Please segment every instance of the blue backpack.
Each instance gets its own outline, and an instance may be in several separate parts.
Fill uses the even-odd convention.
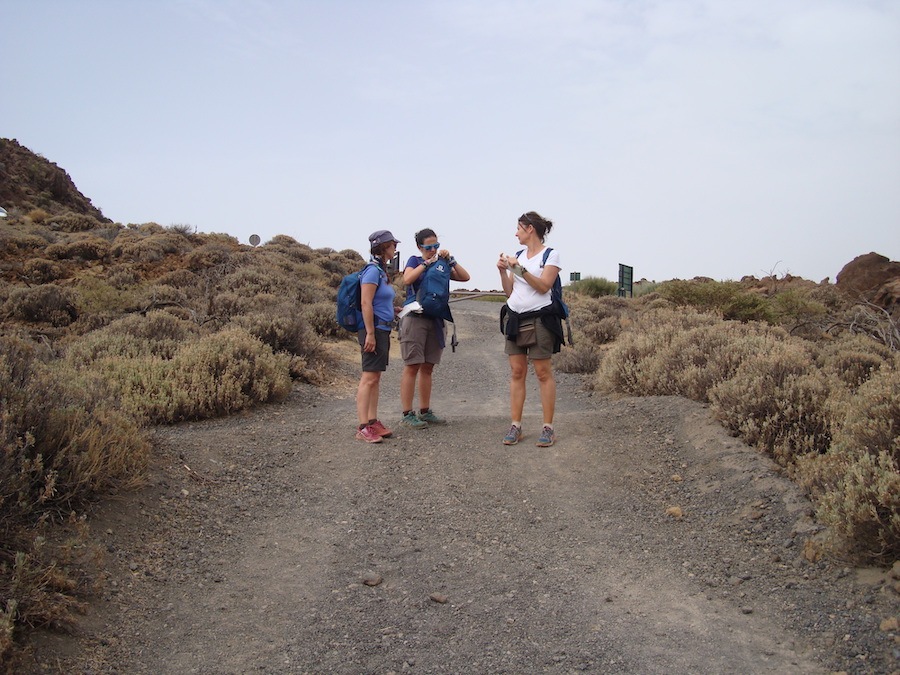
[[[458,344],[456,326],[449,306],[450,294],[449,286],[452,270],[449,260],[440,257],[437,261],[428,266],[423,274],[421,283],[416,294],[416,299],[422,307],[422,315],[451,322],[453,326],[451,341],[451,346],[453,353]]]
[[[569,308],[563,300],[562,293],[562,286],[560,277],[558,274],[551,290],[551,300],[557,315],[565,322],[567,331],[567,338],[569,346],[573,346],[573,341],[569,315]],[[540,267],[542,270],[546,263],[552,248],[545,248]],[[516,258],[526,250],[524,248],[516,253]]]
[[[449,285],[452,270],[449,263],[446,259],[441,258],[428,266],[423,274],[422,281],[416,294],[416,300],[421,304],[424,316],[443,319],[453,323],[453,319],[449,306],[449,300],[450,296]]]
[[[361,286],[360,281],[362,273],[369,266],[377,263],[371,262],[357,272],[351,273],[342,278],[337,294],[337,302],[336,321],[343,328],[354,333],[358,331],[363,322],[361,307]]]

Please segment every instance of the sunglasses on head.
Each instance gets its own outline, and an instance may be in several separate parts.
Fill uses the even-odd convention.
[[[532,222],[530,217],[526,214],[522,214],[519,219],[519,222],[534,227],[534,223]]]
[[[428,245],[422,245],[421,248],[426,251],[433,251],[439,249],[441,243],[437,242],[436,243]]]

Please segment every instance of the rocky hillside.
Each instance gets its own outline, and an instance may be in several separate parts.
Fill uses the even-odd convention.
[[[68,173],[54,163],[34,153],[14,140],[0,138],[0,206],[12,215],[17,213],[26,214],[39,208],[51,215],[70,213],[90,216],[102,223],[110,222],[78,189]]]

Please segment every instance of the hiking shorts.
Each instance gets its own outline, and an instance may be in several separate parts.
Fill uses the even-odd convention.
[[[504,351],[508,355],[527,355],[530,360],[535,360],[548,359],[552,357],[555,344],[555,336],[544,324],[540,317],[526,320],[523,324],[527,324],[533,321],[535,325],[536,344],[528,347],[522,347],[516,344],[515,340],[506,339]]]
[[[439,364],[441,359],[442,351],[437,330],[445,331],[445,326],[442,320],[415,314],[409,314],[401,320],[400,335],[401,356],[405,365],[415,365],[424,363]]]
[[[391,331],[378,329],[376,328],[375,332],[376,340],[376,348],[375,352],[367,352],[363,351],[366,335],[365,329],[359,330],[357,334],[361,350],[362,372],[378,372],[385,371],[389,361]]]

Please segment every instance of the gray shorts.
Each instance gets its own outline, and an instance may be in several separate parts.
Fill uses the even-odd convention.
[[[522,326],[534,322],[535,325],[536,344],[529,347],[522,347],[516,344],[515,340],[505,339],[505,346],[504,350],[507,355],[527,355],[529,359],[534,360],[548,359],[552,357],[555,341],[555,337],[553,333],[545,327],[539,316],[522,322]]]
[[[376,342],[376,348],[375,352],[367,352],[363,351],[366,335],[365,329],[359,330],[357,334],[361,350],[362,372],[376,372],[385,371],[389,361],[390,342],[391,332],[388,330],[375,329]]]
[[[442,351],[437,330],[445,331],[443,320],[413,314],[409,314],[401,320],[400,335],[401,356],[405,365],[415,365],[425,363],[436,364],[440,363]]]

